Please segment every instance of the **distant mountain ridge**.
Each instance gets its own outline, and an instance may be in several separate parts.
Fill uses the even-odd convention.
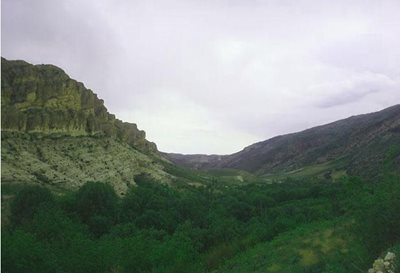
[[[227,168],[244,170],[258,174],[265,174],[283,171],[291,171],[309,165],[318,164],[346,157],[348,161],[348,171],[353,174],[361,174],[366,168],[374,174],[374,169],[382,163],[388,150],[393,146],[400,147],[400,105],[396,105],[378,112],[355,116],[324,125],[305,130],[301,132],[279,136],[253,144],[234,154],[221,156],[215,155],[198,155],[164,154],[174,163],[188,167],[199,169]]]

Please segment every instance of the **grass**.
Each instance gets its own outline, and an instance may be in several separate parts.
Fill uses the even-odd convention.
[[[280,234],[276,238],[271,241],[258,244],[252,248],[238,255],[229,261],[220,269],[214,272],[222,273],[259,272],[272,273],[276,272],[283,273],[312,272],[322,264],[322,262],[330,259],[334,260],[338,256],[342,256],[349,252],[348,246],[351,239],[347,234],[346,229],[348,222],[344,222],[326,221],[328,222],[306,224],[298,227],[294,230]]]
[[[342,178],[347,176],[345,168],[347,161],[342,158],[334,160],[318,164],[306,166],[301,168],[285,172],[264,175],[262,178],[266,181],[273,182],[277,182],[282,181],[288,178],[298,179],[313,178],[321,178],[330,179],[334,181]]]
[[[259,177],[249,173],[245,171],[232,169],[217,169],[204,171],[200,170],[196,170],[185,167],[180,166],[171,164],[167,162],[161,162],[166,172],[176,177],[177,178],[175,182],[179,185],[179,184],[184,185],[185,183],[190,185],[199,186],[213,183],[217,183],[221,185],[231,186],[234,185],[242,185],[244,184],[262,182],[263,180]]]

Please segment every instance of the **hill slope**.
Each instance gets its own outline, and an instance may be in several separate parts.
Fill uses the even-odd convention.
[[[83,84],[72,79],[60,68],[50,65],[34,65],[21,61],[9,61],[2,58],[1,116],[2,134],[2,182],[49,183],[67,188],[79,186],[88,181],[99,181],[112,183],[119,193],[125,192],[129,184],[134,184],[135,175],[146,173],[158,180],[168,181],[170,176],[163,171],[163,167],[153,162],[160,157],[155,144],[146,140],[144,131],[139,130],[135,124],[120,121],[107,111],[103,101],[96,96],[91,90],[85,88]]]
[[[295,170],[307,166],[320,164],[340,159],[345,160],[347,171],[354,174],[374,175],[383,161],[388,150],[400,146],[400,104],[379,112],[351,117],[325,125],[316,127],[297,133],[279,136],[249,146],[237,153],[225,156],[209,155],[195,155],[165,154],[169,159],[177,164],[200,169],[223,168],[241,169],[259,174],[264,174]]]

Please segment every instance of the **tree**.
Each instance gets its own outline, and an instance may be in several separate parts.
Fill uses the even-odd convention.
[[[34,214],[40,206],[46,203],[53,203],[54,201],[53,197],[51,193],[48,189],[42,187],[36,186],[29,186],[29,187],[22,189],[16,196],[11,205],[11,222],[16,225],[21,225],[31,221]]]
[[[109,184],[90,182],[88,182],[78,190],[76,197],[76,210],[83,223],[87,224],[91,232],[97,236],[101,235],[108,231],[115,222],[117,218],[117,212],[118,198],[113,188]]]
[[[51,252],[47,251],[43,244],[34,237],[33,235],[17,229],[16,231],[9,233],[8,232],[2,233],[2,260],[1,271],[11,273],[38,272],[49,273],[57,271],[55,260],[55,258]]]

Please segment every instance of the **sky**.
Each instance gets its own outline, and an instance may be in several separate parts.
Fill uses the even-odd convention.
[[[279,0],[165,0],[161,1],[147,0],[2,0],[1,25],[1,55],[8,59],[22,59],[35,64],[53,64],[62,68],[73,78],[83,83],[103,99],[108,110],[122,120],[135,123],[145,131],[148,139],[155,142],[161,151],[185,153],[226,154],[236,152],[253,143],[279,135],[298,131],[354,115],[377,111],[400,102],[400,0],[339,0],[335,1]]]

